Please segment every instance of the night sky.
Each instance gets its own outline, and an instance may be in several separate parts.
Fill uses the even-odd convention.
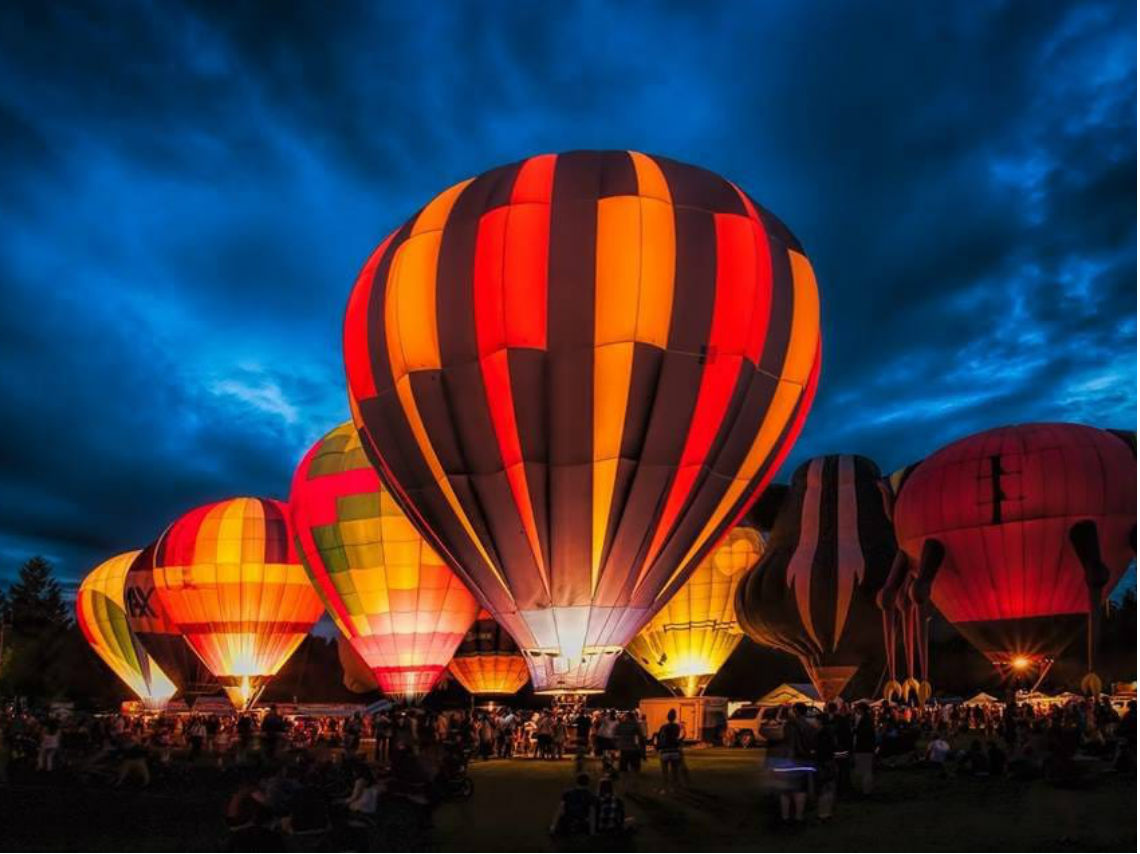
[[[977,3],[392,3],[269,4],[5,3],[0,20],[0,581],[31,554],[44,553],[71,581],[104,556],[143,545],[184,509],[236,493],[286,497],[291,470],[310,443],[348,416],[338,338],[347,291],[370,249],[438,190],[485,169],[535,153],[583,148],[634,148],[704,165],[741,185],[794,229],[813,261],[823,297],[824,363],[817,402],[782,477],[806,457],[825,452],[862,452],[890,471],[965,433],[1018,420],[1067,420],[1136,429],[1136,23],[1133,3]]]

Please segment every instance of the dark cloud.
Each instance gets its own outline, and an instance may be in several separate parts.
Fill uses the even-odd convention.
[[[1135,9],[1121,3],[693,4],[14,3],[0,9],[0,387],[0,576],[34,551],[48,553],[73,577],[106,552],[142,545],[185,506],[235,493],[285,495],[292,467],[309,442],[347,415],[339,359],[339,328],[348,287],[370,248],[436,190],[488,167],[532,153],[581,147],[631,147],[698,162],[733,178],[789,223],[813,257],[824,298],[825,362],[818,402],[789,466],[811,454],[834,450],[866,453],[892,469],[965,432],[1008,421],[1054,418],[1135,427],[1136,123]]]

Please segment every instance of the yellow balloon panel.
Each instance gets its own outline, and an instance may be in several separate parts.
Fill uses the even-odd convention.
[[[734,596],[736,583],[746,570],[755,565],[763,554],[764,544],[759,531],[741,526],[730,531],[721,544],[702,561],[686,583],[649,622],[627,647],[629,654],[656,679],[687,696],[699,695],[740,642],[743,634],[735,619]]]
[[[139,552],[134,551],[118,555],[102,563],[84,578],[79,588],[76,603],[77,622],[92,648],[120,679],[148,706],[160,706],[176,692],[176,687],[151,657],[146,653],[129,627],[124,601],[124,585],[126,576]]]

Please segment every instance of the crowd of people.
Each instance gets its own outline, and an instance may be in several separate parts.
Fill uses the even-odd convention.
[[[1096,762],[1098,769],[1107,764],[1121,772],[1134,773],[1136,754],[1136,721],[1135,700],[1120,714],[1105,697],[1053,705],[1020,703],[896,705],[885,703],[831,703],[821,710],[797,702],[787,716],[782,739],[768,743],[766,766],[771,787],[779,793],[780,819],[787,824],[803,823],[809,799],[814,798],[819,821],[830,821],[838,795],[865,797],[873,793],[876,768],[915,766],[932,769],[942,777],[1028,780],[1045,779],[1062,786],[1079,786]]]
[[[674,712],[652,732],[641,712],[566,706],[533,711],[502,706],[433,712],[420,709],[391,709],[341,718],[286,717],[275,707],[246,714],[47,715],[9,709],[0,713],[0,785],[9,781],[11,772],[44,775],[70,773],[82,780],[113,786],[149,787],[193,773],[214,775],[233,789],[223,816],[235,848],[266,847],[283,835],[413,833],[430,826],[432,810],[442,801],[471,795],[468,761],[519,760],[568,762],[574,783],[555,805],[549,828],[553,834],[627,834],[634,828],[622,795],[640,795],[649,785],[666,797],[690,786],[685,754],[687,735]],[[769,737],[763,763],[766,784],[779,806],[779,819],[793,827],[806,821],[809,803],[820,821],[831,821],[837,799],[872,796],[878,769],[903,766],[926,768],[943,777],[1043,779],[1076,786],[1092,760],[1130,773],[1135,769],[1136,739],[1135,702],[1122,715],[1103,698],[1051,706],[1016,704],[906,706],[883,703],[794,704],[786,713],[782,737]],[[660,770],[643,777],[643,764],[651,757]]]

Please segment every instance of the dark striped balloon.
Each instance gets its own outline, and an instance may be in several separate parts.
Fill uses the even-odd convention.
[[[538,691],[600,690],[623,647],[745,510],[770,478],[798,435],[814,394],[820,362],[819,307],[814,274],[801,246],[784,225],[733,184],[706,170],[638,152],[546,154],[493,170],[444,191],[381,244],[362,269],[347,308],[344,347],[353,414],[372,460],[397,501],[524,650]]]
[[[763,560],[743,578],[737,590],[736,610],[740,626],[756,641],[798,656],[822,699],[829,700],[838,696],[863,663],[882,657],[881,617],[875,597],[888,577],[897,548],[887,513],[877,465],[861,456],[834,455],[815,458],[798,467],[772,530]]]

